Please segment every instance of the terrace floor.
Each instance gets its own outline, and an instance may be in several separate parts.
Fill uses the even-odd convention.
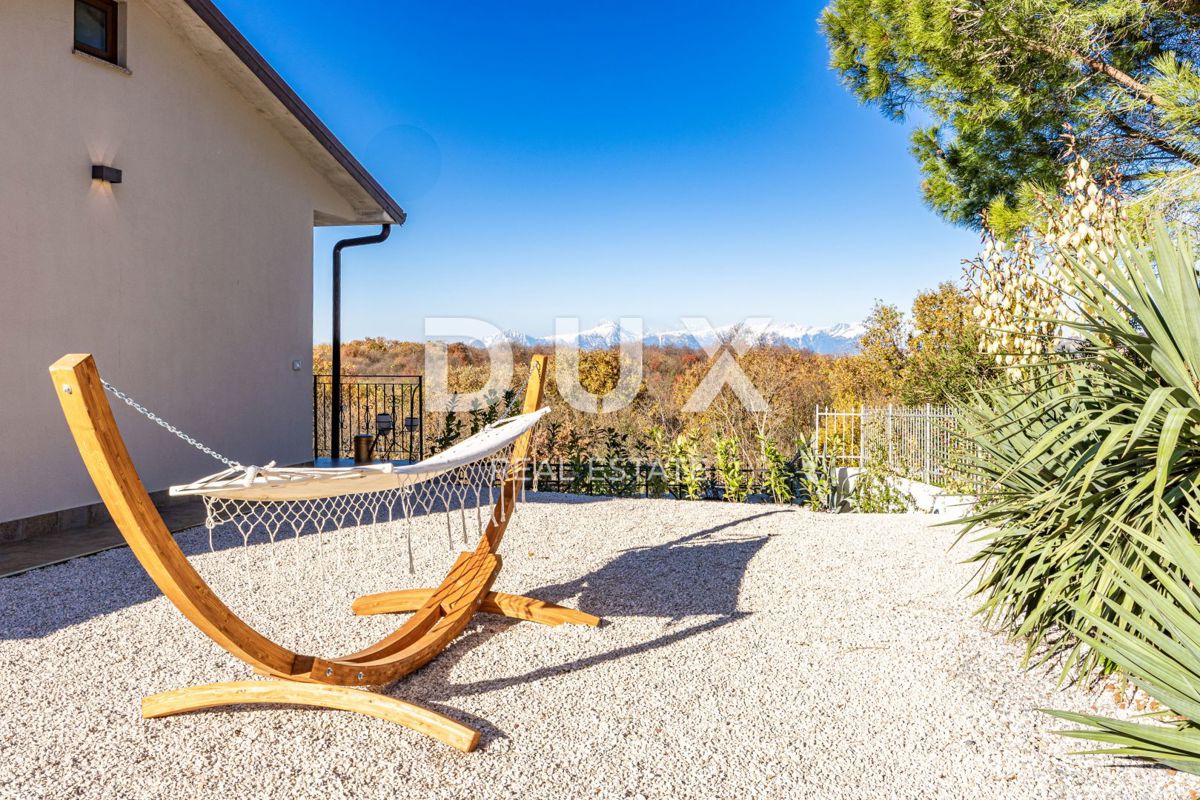
[[[0,542],[0,579],[26,571],[59,563],[124,545],[124,539],[112,519],[107,519],[69,528],[55,528],[14,541]],[[159,512],[170,531],[180,532],[204,523],[205,513],[203,503],[197,498],[189,498],[189,502],[174,502],[159,506]]]
[[[1073,743],[1050,733],[1063,725],[1035,710],[1043,706],[1126,716],[1109,697],[1055,686],[1054,676],[1020,671],[1020,649],[981,628],[963,591],[972,573],[951,529],[930,527],[940,516],[816,515],[796,508],[530,495],[505,539],[505,567],[495,587],[584,608],[606,619],[601,628],[545,627],[484,616],[431,665],[385,690],[482,729],[480,750],[465,755],[407,729],[340,712],[285,708],[219,710],[159,720],[140,720],[137,703],[144,694],[200,683],[254,676],[194,629],[160,596],[125,548],[0,580],[0,666],[7,688],[0,709],[0,797],[490,797],[1035,798],[1187,797],[1200,783],[1190,777],[1104,758],[1067,755]],[[403,547],[377,529],[247,548],[191,531],[179,537],[195,565],[233,609],[286,645],[323,653],[355,649],[396,626],[396,619],[351,617],[347,601],[360,592],[434,584],[449,562],[444,519],[417,522],[416,575],[408,575]],[[313,574],[318,543],[330,589],[316,593],[300,573]]]

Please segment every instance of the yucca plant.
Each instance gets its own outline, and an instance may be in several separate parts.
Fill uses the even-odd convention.
[[[1065,654],[1064,676],[1072,669],[1113,668],[1101,651],[1084,648],[1074,634],[1081,610],[1106,621],[1117,620],[1113,607],[1127,608],[1130,602],[1117,579],[1120,569],[1140,570],[1142,562],[1132,534],[1152,534],[1163,515],[1179,508],[1200,474],[1200,387],[1195,366],[1200,365],[1200,296],[1195,269],[1196,251],[1186,234],[1173,238],[1161,221],[1154,223],[1148,242],[1140,243],[1123,235],[1114,252],[1083,261],[1069,259],[1062,278],[1076,316],[1059,322],[1076,338],[1068,349],[1027,372],[1019,383],[979,393],[964,409],[966,434],[976,443],[967,466],[985,487],[977,513],[967,520],[964,534],[982,533],[979,592],[987,598],[981,610],[992,621],[1027,639],[1027,657],[1049,658]]]
[[[1046,712],[1067,721],[1087,725],[1089,729],[1058,731],[1061,735],[1115,746],[1080,752],[1144,758],[1187,772],[1200,773],[1200,656],[1200,597],[1195,588],[1200,576],[1200,546],[1196,544],[1194,528],[1169,513],[1158,524],[1154,536],[1128,529],[1129,539],[1135,543],[1136,558],[1130,567],[1102,555],[1111,565],[1117,586],[1128,602],[1104,600],[1108,615],[1097,614],[1077,603],[1077,636],[1128,676],[1137,687],[1167,708],[1154,714],[1156,721],[1142,723],[1060,711]]]
[[[791,462],[791,470],[795,478],[798,498],[813,511],[840,511],[844,500],[841,496],[837,470],[833,464],[832,458],[821,450],[815,436],[810,438],[801,433],[796,442],[796,453]],[[831,448],[835,452],[840,451],[840,446],[835,443]]]

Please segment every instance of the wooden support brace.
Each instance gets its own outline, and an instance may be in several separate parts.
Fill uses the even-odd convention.
[[[525,596],[489,591],[477,611],[553,626],[568,623],[597,627],[601,621],[599,617],[581,611]],[[361,596],[353,602],[352,609],[356,615],[373,615],[377,614],[411,612],[422,608],[433,593],[434,589],[411,589]]]

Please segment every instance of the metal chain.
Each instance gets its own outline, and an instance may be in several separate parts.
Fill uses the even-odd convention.
[[[527,378],[525,383],[515,391],[503,411],[499,416],[498,420],[507,419],[512,416],[519,403],[523,399],[528,382]]]
[[[203,453],[223,463],[230,468],[242,469],[243,465],[222,455],[201,442],[191,437],[141,405],[128,395],[103,379],[101,381],[106,390],[145,417]]]
[[[523,402],[530,381],[533,377],[534,370],[532,368],[521,385],[513,394],[500,418],[506,419],[512,416],[514,411],[518,406],[518,404]]]

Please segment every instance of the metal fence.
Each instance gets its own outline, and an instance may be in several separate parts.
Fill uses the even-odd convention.
[[[915,407],[895,406],[862,406],[846,412],[818,406],[815,416],[815,440],[821,454],[838,466],[865,467],[868,463],[883,462],[892,474],[940,486],[962,485],[970,481],[961,470],[961,448],[965,445],[958,435],[959,424],[952,407],[928,405]]]
[[[339,452],[343,458],[353,455],[352,440],[356,434],[376,434],[376,414],[389,413],[394,423],[393,431],[377,440],[374,454],[377,459],[417,461],[424,456],[423,405],[423,384],[421,376],[397,375],[343,375],[341,383],[342,410]],[[327,458],[331,455],[330,436],[332,397],[332,375],[313,375],[313,458]]]

